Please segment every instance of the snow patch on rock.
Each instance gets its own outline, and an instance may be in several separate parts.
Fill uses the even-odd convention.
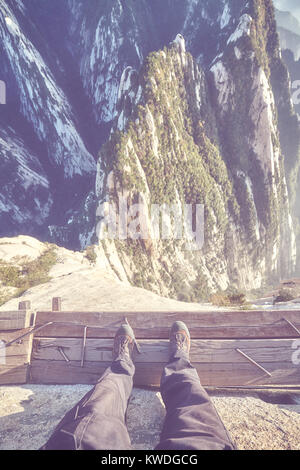
[[[49,215],[53,201],[50,192],[50,187],[49,182],[36,156],[30,153],[21,139],[17,137],[12,128],[5,129],[7,130],[0,129],[0,151],[1,157],[0,168],[0,172],[6,176],[7,180],[1,182],[0,193],[0,209],[1,215],[7,214],[12,222],[23,224],[23,229],[29,225],[42,225]]]
[[[253,89],[255,93],[253,101],[249,111],[252,120],[255,124],[255,137],[252,143],[253,150],[258,155],[266,174],[269,172],[274,176],[275,169],[275,165],[278,165],[279,153],[277,149],[274,149],[272,139],[272,135],[276,135],[275,120],[274,110],[275,106],[274,96],[264,70],[260,68],[253,81]]]
[[[251,31],[251,27],[253,20],[251,16],[247,14],[244,14],[240,19],[238,26],[234,32],[229,38],[227,42],[227,44],[231,43],[232,42],[236,42],[237,40],[245,35],[250,36]]]
[[[229,4],[226,3],[221,17],[220,22],[221,29],[223,29],[229,24],[231,17]]]
[[[230,98],[234,95],[235,87],[233,82],[227,69],[222,61],[218,61],[210,69],[214,76],[215,85],[218,92],[218,103],[222,110],[224,112],[228,110]]]
[[[95,172],[95,162],[93,157],[87,150],[83,141],[76,128],[70,105],[67,98],[62,90],[56,83],[53,74],[34,45],[24,33],[16,17],[6,4],[1,3],[4,19],[0,17],[0,38],[7,62],[15,78],[19,90],[21,102],[21,112],[28,121],[32,123],[38,136],[41,141],[47,140],[49,144],[49,159],[59,165],[64,165],[65,177],[70,178],[76,174],[80,175]]]

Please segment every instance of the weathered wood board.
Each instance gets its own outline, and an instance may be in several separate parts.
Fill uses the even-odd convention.
[[[8,365],[0,365],[0,385],[26,384],[28,382],[29,372],[29,368],[28,364],[24,364],[22,365],[14,365],[16,366]]]
[[[293,346],[297,339],[260,339],[258,340],[193,340],[191,346],[190,357],[192,362],[206,363],[213,362],[229,363],[246,362],[245,357],[235,350],[241,350],[257,362],[291,362],[294,350]],[[56,360],[67,361],[59,351],[59,347],[64,351],[64,355],[71,361],[80,361],[82,353],[82,340],[75,338],[35,338],[34,341],[32,358],[42,360]],[[152,362],[153,363],[162,363],[168,361],[168,350],[169,342],[166,340],[142,340],[138,342],[141,353],[135,353],[135,362],[140,363]],[[112,357],[113,339],[87,339],[85,350],[85,361],[108,362],[112,361]]]
[[[0,384],[15,384],[26,383],[31,356],[32,348],[32,335],[28,335],[11,345],[6,347],[6,344],[22,335],[31,331],[31,327],[26,329],[7,332],[0,332]]]
[[[300,385],[300,366],[296,366],[291,359],[294,352],[295,339],[261,339],[259,340],[193,340],[190,355],[192,363],[198,371],[203,385],[222,386],[228,386],[254,384],[275,384]],[[113,340],[103,339],[87,339],[83,367],[81,367],[82,347],[82,340],[75,338],[34,338],[31,373],[31,380],[36,383],[94,383],[110,363],[112,359],[112,350]],[[136,372],[135,377],[135,383],[144,386],[159,385],[162,371],[168,360],[168,340],[140,340],[139,345],[142,353],[135,355]],[[236,350],[240,350],[272,374],[270,377]],[[59,347],[64,353],[59,352]]]
[[[14,311],[0,312],[0,331],[17,330],[23,329],[32,326],[34,321],[34,312],[27,310],[17,310],[19,311]]]
[[[246,311],[164,312],[37,312],[34,316],[33,312],[19,310],[15,312],[0,312],[0,339],[4,344],[31,330],[35,320],[35,329],[49,322],[56,322],[45,327],[28,336],[6,348],[5,363],[1,363],[0,353],[0,384],[25,383],[29,380],[35,383],[72,384],[81,383],[94,384],[112,361],[113,338],[118,328],[126,319],[133,327],[141,349],[141,354],[136,354],[135,359],[136,368],[135,385],[142,386],[159,386],[163,369],[168,360],[168,341],[170,328],[174,321],[183,320],[189,327],[192,339],[191,360],[198,372],[203,386],[229,387],[236,386],[300,386],[300,366],[292,359],[296,348],[299,349],[300,311]],[[82,365],[83,338],[86,325],[86,342]]]
[[[35,325],[40,326],[50,321],[59,323],[44,328],[37,332],[34,336],[45,337],[82,337],[85,324],[89,327],[87,331],[87,338],[113,338],[118,328],[126,318],[134,330],[137,338],[152,339],[168,339],[170,327],[174,321],[181,320],[185,321],[191,332],[191,337],[196,339],[215,338],[229,339],[234,338],[295,338],[296,331],[287,321],[292,322],[294,326],[300,330],[300,311],[221,311],[213,312],[206,312],[87,312],[37,312]]]
[[[231,363],[193,363],[197,370],[203,386],[213,386],[222,387],[231,386],[276,385],[300,385],[300,368],[290,364],[288,368],[286,363],[265,363],[261,364],[271,372],[273,377],[269,377],[250,363],[239,363],[235,364]],[[37,383],[62,384],[95,384],[110,363],[100,362],[86,362],[82,368],[79,361],[73,361],[69,363],[62,361],[46,361],[36,360],[32,362],[30,382]],[[159,386],[162,372],[165,364],[159,363],[137,363],[134,379],[135,386]]]

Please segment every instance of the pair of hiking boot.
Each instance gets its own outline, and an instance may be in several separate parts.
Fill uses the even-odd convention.
[[[135,336],[133,331],[129,324],[124,324],[119,329],[116,334],[114,341],[113,354],[113,360],[120,359],[133,359],[133,355],[134,349],[137,343],[136,342]],[[178,352],[182,352],[189,355],[191,340],[189,331],[185,323],[178,321],[171,326],[169,341],[169,358],[171,358]]]

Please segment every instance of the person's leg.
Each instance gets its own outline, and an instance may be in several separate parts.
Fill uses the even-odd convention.
[[[160,450],[217,450],[234,449],[234,446],[215,408],[208,395],[202,386],[196,369],[192,366],[189,359],[190,339],[187,327],[181,322],[176,322],[172,328],[170,338],[170,361],[164,369],[161,382],[161,392],[166,408],[166,416],[159,444],[155,449]]]
[[[134,336],[130,327],[126,325],[120,328],[115,338],[114,347],[114,360],[111,366],[107,369],[94,388],[71,410],[66,415],[58,425],[49,440],[41,449],[45,450],[118,450],[131,449],[131,444],[125,420],[128,401],[132,390],[135,367],[132,360],[132,354],[134,346]]]

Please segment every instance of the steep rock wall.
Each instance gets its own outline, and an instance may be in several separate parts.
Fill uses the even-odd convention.
[[[128,207],[135,202],[142,202],[149,208],[153,204],[203,204],[205,209],[205,242],[203,248],[197,251],[186,250],[186,240],[154,240],[148,212],[145,222],[149,236],[146,240],[106,240],[102,242],[113,267],[135,283],[164,293],[192,300],[205,296],[213,290],[225,289],[231,286],[247,289],[260,287],[264,280],[289,275],[295,264],[295,244],[277,127],[274,97],[264,68],[258,63],[251,37],[255,32],[254,19],[244,15],[227,42],[228,50],[211,67],[210,88],[204,73],[186,51],[183,37],[179,34],[171,47],[149,55],[140,74],[129,68],[124,72],[119,93],[118,116],[110,140],[100,151],[96,189],[99,201],[118,205],[119,197],[128,198]],[[234,67],[241,67],[240,75],[235,74]],[[247,74],[246,84],[242,79],[241,71]],[[229,59],[236,62],[228,66]]]

